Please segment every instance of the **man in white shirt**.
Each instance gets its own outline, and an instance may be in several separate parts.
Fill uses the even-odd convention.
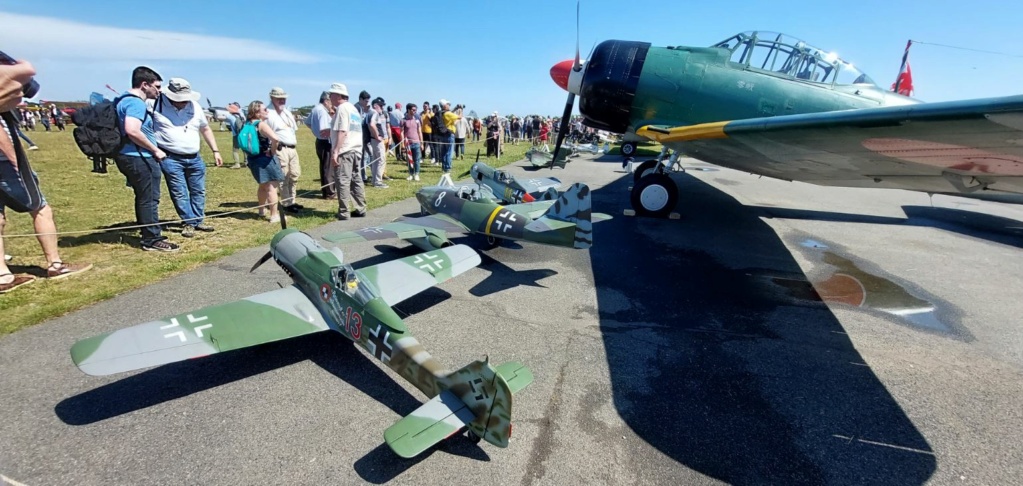
[[[160,163],[172,201],[179,217],[183,222],[182,237],[193,237],[195,230],[213,232],[213,227],[205,223],[205,185],[206,165],[200,154],[200,134],[213,152],[216,165],[221,167],[223,163],[214,135],[203,110],[197,101],[201,95],[191,89],[190,83],[182,78],[171,78],[163,87],[162,93],[154,103],[153,121],[156,144],[167,156]]]
[[[364,188],[364,182],[359,172],[362,156],[363,143],[362,132],[362,117],[354,105],[348,101],[348,89],[343,83],[333,83],[328,91],[331,103],[335,108],[331,132],[331,159],[335,172],[338,203],[337,220],[346,220],[351,217],[365,217],[367,209]],[[349,211],[349,197],[354,201],[354,211]]]
[[[331,148],[330,135],[333,107],[329,98],[329,93],[325,91],[321,95],[318,103],[305,120],[316,139],[316,151],[320,165],[320,173],[321,191],[323,199],[336,199],[333,164],[330,159]]]
[[[296,133],[297,123],[290,111],[286,108],[287,94],[281,87],[274,87],[270,92],[271,108],[268,109],[267,123],[274,131],[279,141],[278,160],[285,178],[281,185],[281,202],[287,212],[296,213],[304,207],[296,203],[296,185],[301,173],[298,154],[296,149],[297,139]]]

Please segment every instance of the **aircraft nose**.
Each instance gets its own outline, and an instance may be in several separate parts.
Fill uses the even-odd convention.
[[[550,70],[550,75],[552,79],[557,85],[563,89],[568,90],[568,85],[574,62],[573,60],[565,60],[554,65]]]

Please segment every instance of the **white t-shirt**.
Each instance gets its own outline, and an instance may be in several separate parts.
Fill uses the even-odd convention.
[[[268,110],[267,122],[274,131],[278,138],[280,143],[294,146],[297,142],[296,134],[297,124],[289,109],[284,108],[279,115],[274,107],[270,106]]]
[[[362,125],[362,117],[352,103],[345,101],[337,108],[332,122],[331,131],[331,142],[333,143],[336,138],[338,132],[345,131],[347,135],[341,148],[339,153],[344,153],[355,150],[361,152],[363,146]]]
[[[159,100],[158,107],[152,115],[156,145],[163,150],[179,154],[191,154],[200,152],[200,130],[208,126],[208,122],[200,105],[193,100],[180,110],[176,109],[164,95],[159,95],[164,99]],[[151,101],[147,103],[151,107],[155,104]]]

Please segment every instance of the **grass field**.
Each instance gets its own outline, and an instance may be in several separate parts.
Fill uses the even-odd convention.
[[[165,228],[164,234],[181,246],[181,252],[170,254],[140,251],[138,230],[120,230],[116,227],[134,224],[133,193],[112,161],[107,175],[91,174],[92,164],[75,145],[69,128],[66,132],[28,132],[29,136],[41,149],[29,153],[32,166],[39,176],[41,188],[54,213],[59,233],[73,233],[59,236],[60,254],[65,261],[94,263],[95,268],[79,276],[52,282],[43,279],[0,297],[0,335],[52,318],[215,260],[241,249],[267,244],[280,227],[259,219],[252,207],[256,206],[256,185],[248,169],[231,170],[230,137],[228,132],[215,132],[225,160],[225,168],[215,168],[210,150],[203,144],[202,157],[208,162],[206,207],[208,220],[217,230],[213,233],[198,233],[193,239],[182,238],[176,225]],[[306,128],[299,131],[299,154],[302,168],[298,202],[307,208],[302,214],[288,217],[289,227],[304,229],[334,221],[337,202],[320,199],[318,162],[314,152],[314,139]],[[44,275],[45,260],[35,237],[17,237],[34,232],[30,216],[7,211],[5,251],[15,257],[10,264],[12,271]],[[391,178],[388,189],[366,188],[370,209],[413,196],[418,187],[436,183],[441,173],[439,165],[423,164],[420,183],[408,182],[406,165],[389,158],[387,172]],[[467,144],[467,155],[463,161],[454,160],[452,176],[465,175],[475,158],[476,151],[484,147],[481,142]],[[529,144],[507,145],[500,161],[489,159],[488,164],[497,166],[520,160]],[[161,186],[160,218],[168,222],[178,220],[164,182]],[[216,214],[243,210],[220,218]]]

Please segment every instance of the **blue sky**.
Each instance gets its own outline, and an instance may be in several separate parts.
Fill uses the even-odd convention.
[[[363,89],[394,104],[445,98],[479,112],[560,114],[567,94],[551,82],[548,72],[553,63],[573,57],[575,42],[575,1],[377,1],[373,2],[281,1],[216,2],[202,1],[146,2],[111,0],[102,3],[59,0],[4,0],[0,2],[0,50],[35,63],[44,99],[85,100],[93,90],[113,95],[103,85],[127,89],[132,67],[146,63],[166,77],[183,77],[218,106],[233,101],[265,100],[270,87],[281,86],[290,94],[289,106],[311,105],[331,81],[345,82],[353,94]],[[611,38],[648,41],[656,45],[710,45],[746,29],[784,32],[823,49],[835,51],[886,87],[894,80],[907,39],[1023,55],[1023,45],[1011,37],[1022,27],[1023,3],[1006,1],[903,1],[731,2],[591,1],[582,2],[580,40],[583,58],[596,42]],[[1023,94],[1023,57],[1008,57],[915,44],[910,57],[917,97],[931,101]]]

